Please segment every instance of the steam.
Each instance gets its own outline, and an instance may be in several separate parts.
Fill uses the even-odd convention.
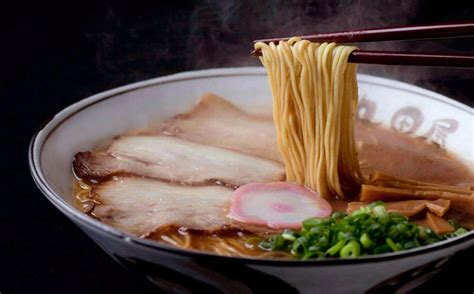
[[[364,0],[333,0],[329,1],[293,0],[202,0],[185,6],[169,4],[140,5],[140,13],[127,13],[127,7],[107,5],[96,17],[83,24],[85,32],[83,38],[86,49],[93,45],[95,52],[97,78],[109,88],[128,83],[168,74],[178,71],[218,67],[241,66],[260,66],[259,60],[249,54],[255,39],[379,27],[415,24],[421,19],[425,22],[439,22],[472,18],[472,9],[457,9],[453,15],[447,14],[433,18],[430,10],[438,2],[422,0],[382,0],[378,1]],[[472,80],[472,70],[424,67],[360,65],[359,72],[392,78],[427,87],[456,98],[464,96],[464,103],[472,103],[466,92]],[[421,52],[457,52],[453,48],[472,49],[472,39],[460,40],[459,39],[437,41],[380,42],[358,44],[360,49]],[[173,11],[162,8],[170,6]]]
[[[341,0],[337,1],[252,1],[206,0],[196,8],[191,17],[191,29],[187,49],[188,67],[193,69],[226,66],[258,64],[258,60],[250,57],[249,53],[252,48],[254,39],[283,36],[289,36],[325,32],[394,25],[403,25],[416,16],[417,1],[358,1]],[[370,49],[374,45],[369,45],[365,48]],[[397,9],[389,9],[393,6]]]
[[[369,28],[415,24],[420,13],[426,4],[421,0],[409,1],[388,0],[380,1],[345,0],[331,1],[282,1],[278,0],[268,1],[205,0],[193,12],[190,23],[191,27],[186,51],[187,69],[196,69],[218,67],[260,65],[259,60],[249,54],[255,39],[286,36]],[[425,67],[360,65],[359,72],[397,79],[441,91],[453,85],[440,85],[438,81],[443,79],[453,81],[459,76],[467,76],[464,69],[452,69]],[[457,41],[444,40],[442,41],[397,41],[357,44],[361,48],[368,50],[405,51],[416,52],[453,52]]]

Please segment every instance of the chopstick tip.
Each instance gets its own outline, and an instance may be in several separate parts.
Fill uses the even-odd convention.
[[[257,49],[254,49],[250,51],[251,55],[256,56],[256,57],[261,56],[261,50]]]

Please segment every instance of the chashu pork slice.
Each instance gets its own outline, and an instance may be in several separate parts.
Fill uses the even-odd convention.
[[[125,177],[120,178],[102,183],[99,187],[94,190],[94,197],[102,203],[95,207],[92,214],[102,221],[115,227],[135,235],[143,237],[162,227],[171,225],[206,231],[215,231],[232,222],[227,216],[233,189],[221,186],[186,186],[143,178]]]
[[[285,169],[281,163],[255,156],[217,147],[200,144],[169,136],[123,136],[116,139],[105,152],[83,152],[76,155],[73,165],[76,175],[82,179],[103,180],[115,176],[125,174],[159,179],[188,184],[198,184],[220,182],[234,187],[253,182],[263,182],[282,181],[285,177]]]
[[[249,114],[222,98],[216,95],[208,93],[203,95],[199,103],[191,110],[187,113],[178,115],[165,123],[162,131],[165,134],[171,135],[199,143],[225,148],[242,152],[277,161],[282,161],[278,148],[276,130],[271,115],[261,115]]]

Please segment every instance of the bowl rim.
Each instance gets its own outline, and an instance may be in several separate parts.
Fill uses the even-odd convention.
[[[306,266],[343,265],[370,262],[382,262],[390,260],[404,258],[435,251],[462,243],[466,243],[471,240],[474,247],[474,230],[461,236],[417,248],[402,251],[349,259],[332,258],[303,260],[295,259],[267,259],[244,257],[234,257],[222,256],[209,252],[177,248],[151,240],[137,237],[108,225],[81,212],[63,199],[49,186],[41,167],[41,155],[43,146],[50,134],[64,122],[77,113],[100,102],[114,97],[121,94],[139,89],[166,83],[195,79],[229,76],[259,76],[266,75],[265,69],[261,67],[235,67],[233,68],[224,68],[189,71],[151,79],[126,85],[99,93],[83,99],[65,108],[41,125],[34,134],[29,144],[28,155],[30,172],[36,184],[40,190],[53,205],[70,219],[98,233],[115,239],[120,242],[128,242],[140,247],[196,258],[201,258],[221,260],[228,262],[242,262],[248,264],[290,266]],[[442,102],[473,115],[473,109],[468,106],[437,93],[399,81],[363,74],[358,74],[358,80],[363,83],[372,84],[410,92]]]

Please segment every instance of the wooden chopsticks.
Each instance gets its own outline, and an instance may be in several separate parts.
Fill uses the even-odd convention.
[[[377,64],[392,65],[405,65],[428,66],[451,67],[474,67],[474,55],[450,54],[417,53],[392,52],[384,51],[369,51],[357,50],[350,55],[348,61],[352,63]]]
[[[300,36],[301,39],[317,42],[332,42],[343,43],[366,42],[391,41],[398,40],[413,40],[430,39],[449,38],[470,37],[474,37],[474,21],[440,24],[384,28],[370,29]],[[349,62],[356,63],[399,65],[433,66],[452,67],[474,67],[474,54],[448,54],[426,53],[393,52],[381,51],[369,51],[357,50],[352,53],[349,58]],[[290,38],[275,38],[271,39],[256,40],[253,42],[276,43],[287,40]],[[258,50],[255,50],[251,53],[258,56],[262,53]]]

